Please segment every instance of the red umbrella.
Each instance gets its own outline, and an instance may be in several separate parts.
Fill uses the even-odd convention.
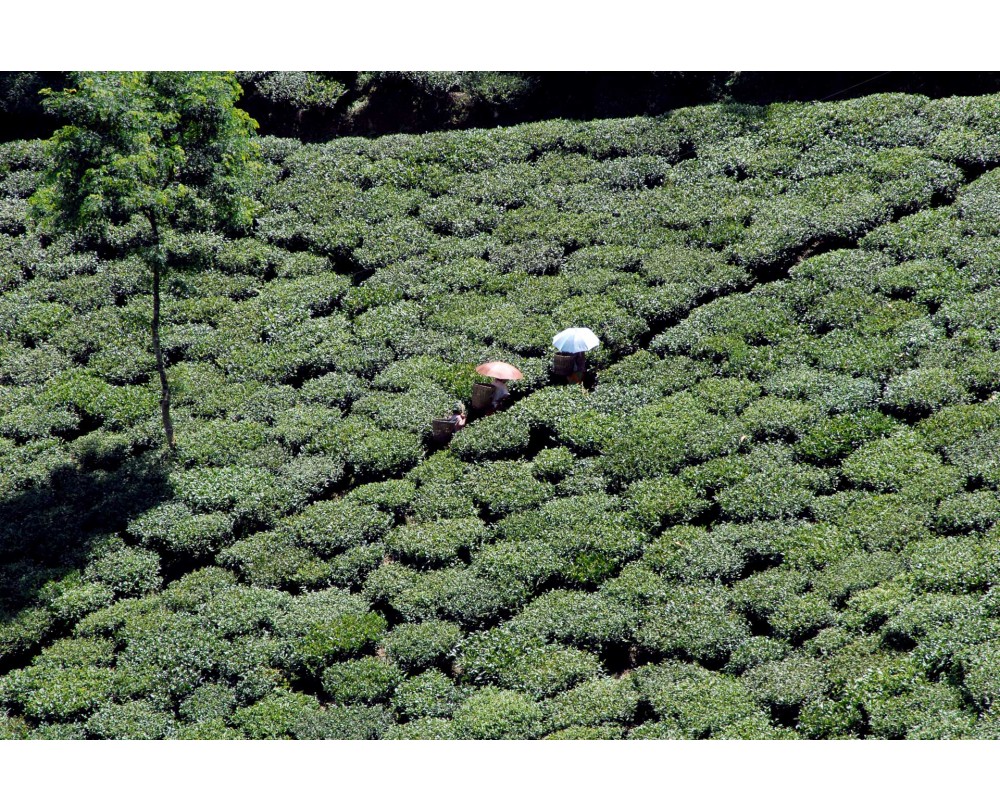
[[[476,367],[475,371],[484,376],[492,377],[503,380],[517,380],[523,378],[523,374],[519,369],[512,365],[504,362],[496,361],[490,361],[482,364]]]

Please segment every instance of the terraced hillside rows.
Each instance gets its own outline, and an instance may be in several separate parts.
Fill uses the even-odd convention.
[[[25,213],[44,161],[39,141],[0,146],[0,735],[10,738],[1000,738],[1000,673],[1000,402],[1000,96],[942,99],[891,94],[829,104],[686,108],[663,118],[589,122],[554,121],[489,131],[339,140],[320,146],[263,138],[267,169],[259,183],[264,210],[252,234],[172,233],[163,329],[179,450],[175,459],[162,453],[156,376],[149,345],[150,279],[127,255],[143,225],[122,226],[98,249],[33,232]],[[431,443],[431,420],[469,397],[476,363],[509,360],[526,372],[506,410],[475,420],[442,450]],[[599,334],[590,390],[558,384],[549,373],[552,334],[578,324]]]

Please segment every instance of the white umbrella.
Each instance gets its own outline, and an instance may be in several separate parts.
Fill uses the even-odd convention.
[[[587,351],[594,348],[600,344],[599,338],[588,328],[580,327],[572,327],[562,331],[553,337],[552,343],[559,352],[572,353]]]

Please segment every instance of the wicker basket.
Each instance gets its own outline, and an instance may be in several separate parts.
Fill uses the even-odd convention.
[[[561,376],[568,376],[573,373],[574,367],[574,358],[572,354],[560,352],[554,356],[552,367],[553,374]]]
[[[446,418],[434,419],[432,423],[432,429],[433,437],[436,441],[445,442],[449,440],[456,431],[457,427],[456,423]]]
[[[479,383],[474,383],[472,389],[472,408],[482,410],[491,406],[495,388],[491,385]]]

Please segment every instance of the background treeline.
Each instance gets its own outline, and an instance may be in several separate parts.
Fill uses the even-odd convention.
[[[554,118],[587,119],[657,114],[692,105],[722,102],[764,104],[781,101],[838,100],[879,92],[919,93],[932,98],[1000,92],[1000,72],[930,72],[538,72],[411,71],[325,72],[251,71],[237,74],[246,93],[242,106],[261,123],[261,133],[318,142],[340,135],[379,135],[399,132],[418,133],[434,130],[508,125]],[[61,123],[44,114],[37,91],[44,87],[62,88],[68,75],[61,72],[0,72],[0,140],[46,137]]]

